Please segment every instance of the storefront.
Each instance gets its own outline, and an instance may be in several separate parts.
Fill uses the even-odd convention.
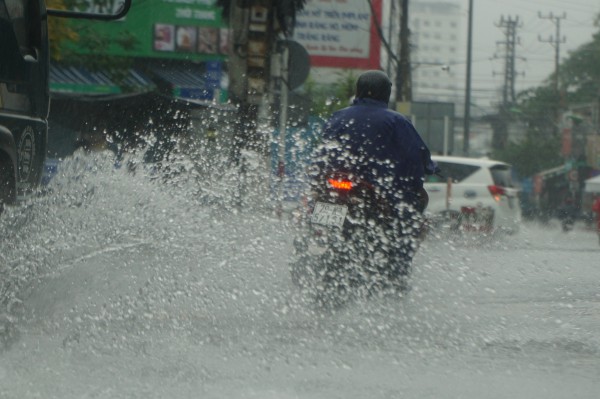
[[[177,134],[191,122],[184,117],[193,109],[225,103],[228,97],[224,63],[227,54],[228,30],[221,17],[221,10],[210,2],[190,2],[186,0],[149,0],[142,3],[134,3],[126,18],[110,23],[101,23],[73,21],[72,28],[78,32],[78,40],[65,44],[65,49],[80,56],[82,62],[76,66],[56,63],[51,66],[51,85],[52,107],[50,117],[51,126],[49,134],[52,146],[49,156],[64,156],[73,150],[77,142],[90,136],[111,134],[125,146],[137,145],[141,135],[157,132],[164,134]],[[127,67],[113,67],[111,59],[128,60]],[[108,44],[96,50],[89,45],[94,41]],[[95,67],[86,66],[85,60],[93,60],[97,57],[102,62],[91,62]]]

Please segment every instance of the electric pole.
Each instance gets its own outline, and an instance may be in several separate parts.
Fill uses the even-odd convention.
[[[551,13],[544,17],[541,13],[538,13],[539,18],[544,19],[548,19],[553,22],[555,26],[556,32],[555,37],[551,36],[547,39],[542,39],[540,35],[537,39],[541,42],[550,43],[555,49],[555,64],[554,85],[555,91],[558,97],[559,93],[559,79],[560,57],[560,44],[566,42],[566,38],[563,36],[561,39],[560,32],[560,28],[561,20],[566,18],[566,13],[564,13],[560,16],[556,16]]]
[[[503,99],[502,103],[504,107],[508,107],[515,102],[515,86],[516,74],[515,69],[516,49],[517,39],[516,32],[518,27],[520,27],[519,18],[512,19],[510,16],[506,19],[502,15],[500,22],[496,26],[500,28],[504,28],[505,41],[496,43],[504,45],[504,74],[503,95]]]
[[[229,8],[229,19],[232,32],[230,55],[229,62],[230,90],[232,102],[238,106],[239,112],[238,128],[236,130],[236,149],[249,148],[263,151],[265,144],[257,131],[257,124],[259,109],[263,104],[269,88],[271,57],[273,49],[274,32],[273,23],[274,14],[273,5],[273,0],[231,0]]]
[[[492,122],[493,133],[492,142],[492,148],[495,150],[500,150],[505,148],[509,140],[509,127],[511,116],[510,108],[514,103],[516,99],[515,92],[515,80],[516,76],[515,67],[517,37],[516,32],[520,25],[518,16],[514,18],[510,17],[506,18],[502,16],[500,22],[495,25],[504,30],[505,40],[497,43],[504,46],[504,76],[502,106],[501,104],[497,117]]]
[[[469,0],[468,21],[467,53],[466,72],[465,104],[463,127],[463,152],[464,156],[468,156],[469,152],[470,142],[469,144],[470,122],[471,89],[471,79],[472,57],[472,49],[473,7],[473,0]]]
[[[398,70],[396,76],[396,102],[408,102],[412,101],[412,92],[411,71],[409,39],[409,35],[410,33],[408,25],[409,21],[409,0],[401,0],[400,21],[399,59]]]
[[[396,4],[395,0],[392,0],[390,4],[389,20],[388,35],[387,39],[390,44],[390,47],[393,41],[392,37],[394,24],[393,22],[396,17]],[[392,55],[388,51],[387,58],[387,63],[386,72],[391,78],[392,74],[392,63],[393,59]]]

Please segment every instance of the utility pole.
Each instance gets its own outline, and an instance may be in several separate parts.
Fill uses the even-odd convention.
[[[468,21],[467,53],[466,70],[465,106],[463,125],[463,155],[468,157],[470,144],[469,140],[470,124],[471,87],[472,49],[473,7],[473,0],[469,0]]]
[[[492,123],[493,132],[492,143],[493,150],[500,150],[505,148],[508,142],[509,136],[509,125],[511,117],[510,109],[516,100],[515,91],[515,80],[516,76],[515,69],[516,49],[517,39],[516,32],[520,24],[518,16],[514,18],[510,17],[506,18],[502,16],[500,22],[495,25],[504,29],[505,41],[497,42],[498,45],[504,45],[504,77],[502,105],[501,105],[497,116]]]
[[[248,162],[244,154],[249,150],[266,156],[269,148],[269,137],[259,129],[259,117],[261,112],[267,105],[267,99],[271,90],[271,63],[274,50],[274,38],[275,34],[274,21],[275,11],[273,7],[275,0],[224,0],[221,5],[229,17],[230,31],[229,68],[230,88],[230,97],[232,102],[237,108],[231,153],[232,159],[238,169],[239,175],[234,196],[238,206],[242,206],[249,185]]]
[[[412,92],[411,71],[409,39],[410,32],[408,27],[409,19],[409,0],[401,0],[400,21],[399,59],[398,70],[396,76],[396,102],[412,102]]]
[[[222,8],[223,15],[227,16],[230,27],[229,52],[229,87],[231,101],[237,108],[236,126],[233,133],[233,141],[231,155],[239,170],[237,197],[241,205],[243,193],[247,191],[247,163],[244,150],[250,150],[268,156],[271,127],[266,125],[276,121],[270,115],[279,105],[279,144],[278,173],[281,184],[285,175],[284,155],[288,105],[288,95],[290,71],[294,68],[290,63],[291,50],[290,41],[280,39],[292,36],[295,23],[296,13],[302,11],[305,0],[216,0],[216,4]],[[304,54],[296,52],[299,62],[305,64],[305,72],[296,67],[296,84],[300,73],[308,72],[308,52],[305,59],[301,59]],[[280,200],[283,192],[280,184],[279,193]],[[267,127],[267,129],[259,129],[259,125]]]
[[[396,15],[396,1],[392,0],[390,3],[390,7],[389,18],[388,35],[387,39],[390,46],[393,41],[392,36],[394,24],[393,22]],[[392,55],[388,53],[387,58],[387,65],[386,72],[391,78],[392,74]]]
[[[232,28],[232,42],[229,65],[230,71],[230,90],[232,102],[239,107],[239,125],[236,131],[236,150],[246,148],[264,151],[265,144],[257,131],[257,123],[260,106],[264,106],[265,97],[268,93],[274,32],[273,25],[274,12],[273,7],[273,0],[231,0],[229,21]]]
[[[496,43],[504,45],[504,74],[503,97],[503,107],[507,108],[514,103],[516,98],[515,93],[515,84],[516,74],[515,70],[516,48],[517,40],[516,31],[519,26],[520,28],[519,17],[513,19],[509,16],[506,20],[502,15],[500,22],[496,26],[500,28],[504,28],[505,41]]]
[[[554,85],[555,91],[558,97],[559,93],[559,79],[560,57],[560,44],[566,42],[566,38],[563,36],[561,39],[560,32],[560,28],[561,20],[566,18],[566,13],[564,13],[560,16],[556,16],[551,13],[544,17],[541,13],[538,13],[538,17],[542,19],[549,19],[554,23],[556,31],[555,36],[551,36],[547,39],[542,39],[540,35],[537,39],[541,42],[550,43],[555,49],[555,64]]]

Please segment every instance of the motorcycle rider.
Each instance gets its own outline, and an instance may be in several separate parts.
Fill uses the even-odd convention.
[[[423,187],[424,176],[436,172],[437,167],[431,159],[430,151],[411,122],[403,115],[388,108],[392,85],[391,79],[383,72],[378,70],[371,70],[361,74],[357,80],[355,98],[350,106],[334,113],[325,125],[322,142],[318,149],[311,170],[311,178],[320,179],[330,171],[343,170],[373,185],[379,197],[388,202],[393,209],[394,229],[394,248],[395,268],[391,272],[392,278],[409,273],[417,242],[423,224],[422,213],[428,204],[428,196]]]
[[[561,225],[563,232],[568,232],[573,229],[575,222],[577,214],[577,209],[574,197],[569,194],[565,199],[562,204],[558,209],[558,216],[561,222]]]

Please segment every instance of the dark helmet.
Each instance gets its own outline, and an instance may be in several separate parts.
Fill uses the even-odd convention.
[[[369,98],[387,103],[388,104],[391,93],[392,83],[387,74],[379,70],[370,70],[361,74],[358,79],[356,85],[356,98]]]

